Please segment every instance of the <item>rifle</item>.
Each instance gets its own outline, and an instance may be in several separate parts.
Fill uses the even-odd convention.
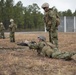
[[[35,41],[28,42],[30,41],[25,40],[24,42],[22,41],[21,43],[17,43],[17,45],[24,46],[29,46],[31,50],[32,47],[30,47],[36,43]]]
[[[19,50],[24,49],[26,48],[18,47],[15,48],[11,47],[0,47],[0,51],[3,50]]]

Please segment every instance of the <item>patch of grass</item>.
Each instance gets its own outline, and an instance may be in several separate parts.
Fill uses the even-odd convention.
[[[35,50],[29,50],[29,48],[25,47],[25,49],[17,50],[0,50],[0,75],[75,75],[76,73],[76,63],[72,61],[67,61],[55,59],[53,59],[45,57],[38,56]],[[14,43],[10,43],[9,38],[4,39],[0,39],[0,47],[8,47],[12,48],[11,47],[13,48],[20,47],[15,43],[26,40],[32,41],[31,40],[39,41],[37,39],[37,36],[42,35],[44,35],[45,36],[47,41],[48,41],[48,33],[41,32],[41,33],[40,35],[40,31],[39,33],[34,33],[28,34],[30,33],[25,34],[21,34],[19,33],[15,34],[16,42]],[[65,51],[66,51],[66,50],[71,52],[72,51],[76,51],[76,33],[58,33],[59,41],[59,49]],[[6,34],[7,37],[10,35]]]

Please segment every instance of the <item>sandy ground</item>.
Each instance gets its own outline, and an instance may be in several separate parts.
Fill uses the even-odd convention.
[[[38,57],[36,50],[30,50],[28,47],[18,46],[17,43],[18,42],[26,40],[30,40],[28,41],[35,40],[37,43],[37,36],[42,35],[46,37],[47,38],[46,40],[48,41],[48,33],[46,32],[47,33],[41,32],[36,32],[32,33],[17,33],[15,34],[16,42],[14,43],[10,43],[9,34],[10,33],[6,33],[6,35],[5,33],[6,39],[0,39],[0,75],[76,75],[76,62],[72,61],[74,60],[67,61],[59,59],[55,59],[39,56]],[[59,41],[59,49],[64,51],[68,51],[73,52],[71,51],[76,51],[76,33],[58,33]],[[22,49],[11,49],[13,48],[24,48]],[[7,48],[8,49],[3,49],[3,48]]]

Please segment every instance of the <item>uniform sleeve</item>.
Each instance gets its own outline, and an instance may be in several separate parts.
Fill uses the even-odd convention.
[[[30,42],[29,47],[31,49],[38,49],[36,50],[41,49],[46,45],[42,42],[38,42],[40,43],[31,44]]]
[[[36,44],[29,43],[28,45],[30,49],[37,49],[38,47],[39,46],[35,43]]]
[[[54,11],[50,11],[49,14],[50,19],[51,17],[51,30],[53,31],[56,26],[56,15]]]
[[[51,18],[55,17],[54,11],[50,10],[52,11],[49,11],[49,17]]]

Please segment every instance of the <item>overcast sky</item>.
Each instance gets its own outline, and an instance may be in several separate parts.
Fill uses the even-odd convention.
[[[15,4],[16,3],[19,1],[21,1],[23,4],[23,6],[33,5],[31,4],[36,3],[40,8],[42,13],[43,11],[41,7],[41,5],[45,2],[49,3],[50,7],[51,7],[55,6],[58,10],[59,11],[66,11],[67,9],[71,9],[73,13],[76,9],[76,0],[14,0]]]

